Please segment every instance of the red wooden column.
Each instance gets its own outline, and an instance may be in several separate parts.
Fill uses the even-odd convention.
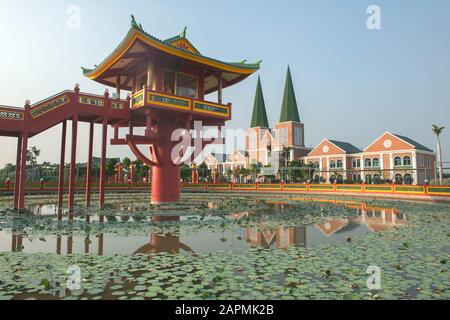
[[[88,157],[87,167],[86,180],[86,207],[90,207],[91,201],[91,193],[92,173],[92,163],[93,143],[94,128],[94,124],[92,121],[90,124],[89,138]]]
[[[67,125],[67,120],[64,120],[62,123],[61,146],[60,155],[59,176],[58,177],[58,207],[61,208],[63,204],[64,190],[64,185],[65,181],[64,180],[65,158],[66,137]]]
[[[17,148],[16,163],[15,174],[14,195],[14,209],[18,209],[19,195],[20,178],[21,160],[21,156],[22,138],[23,137],[19,136],[17,142]]]
[[[71,158],[70,168],[69,181],[69,193],[68,206],[69,210],[73,210],[74,206],[75,179],[76,165],[76,156],[77,138],[78,118],[78,114],[79,113],[75,112],[72,119],[72,125]]]
[[[105,112],[102,125],[102,146],[100,175],[99,198],[99,208],[102,210],[104,207],[105,196],[106,182],[106,166],[107,144],[107,140],[108,118],[108,109],[110,104],[109,97],[109,93],[107,89],[105,92]]]
[[[80,89],[78,84],[76,84],[74,92],[74,104],[72,105],[75,109],[72,119],[72,125],[71,158],[69,178],[69,193],[68,206],[70,212],[74,209],[74,203],[75,183],[76,161],[77,140],[78,118],[78,98]]]
[[[26,171],[26,167],[28,140],[28,132],[24,133],[23,132],[22,141],[21,161],[20,168],[19,193],[18,209],[21,210],[25,208],[25,189],[26,177],[27,173]]]
[[[18,201],[17,210],[21,210],[25,208],[25,187],[27,175],[26,169],[27,155],[28,141],[29,133],[26,131],[22,133],[21,144],[20,167],[20,179],[15,183],[18,183]],[[24,108],[25,109],[24,116],[24,120],[27,124],[29,122],[30,114],[30,101],[26,100]]]

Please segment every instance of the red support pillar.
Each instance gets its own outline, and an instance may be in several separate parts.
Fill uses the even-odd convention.
[[[104,207],[105,196],[106,180],[106,166],[107,144],[107,137],[108,117],[106,112],[103,119],[102,128],[102,143],[101,162],[100,175],[99,198],[99,208],[102,210]],[[109,107],[109,98],[108,100],[109,94],[106,90],[105,95],[106,102],[105,107]]]
[[[75,182],[76,160],[77,135],[78,121],[78,114],[76,111],[73,116],[72,123],[72,130],[71,161],[70,165],[69,184],[69,195],[68,206],[69,210],[73,210],[74,208],[74,202]]]
[[[89,138],[88,157],[87,167],[86,180],[86,207],[90,207],[91,201],[91,194],[92,174],[92,162],[93,144],[94,124],[92,121],[90,124]]]
[[[65,156],[66,138],[67,124],[67,120],[63,120],[62,125],[61,146],[60,157],[59,174],[58,181],[58,207],[61,208],[63,203],[64,191],[64,180],[65,160]]]
[[[15,173],[14,194],[14,209],[18,209],[19,196],[20,184],[20,177],[21,161],[21,157],[22,137],[20,136],[17,141],[17,147],[16,164]]]
[[[25,208],[25,191],[26,177],[27,173],[26,171],[26,167],[28,140],[28,133],[24,133],[22,139],[22,149],[21,154],[22,154],[21,158],[19,188],[19,194],[18,209],[21,210]]]
[[[152,146],[160,156],[160,162],[155,166],[151,166],[151,200],[153,204],[164,203],[175,203],[180,201],[180,170],[179,166],[173,163],[172,156],[172,149],[176,143],[170,141],[173,130],[179,128],[168,118],[157,124],[157,131],[161,141],[165,143],[157,143]]]

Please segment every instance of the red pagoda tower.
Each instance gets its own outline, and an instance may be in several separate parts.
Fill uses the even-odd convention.
[[[201,121],[206,126],[223,126],[226,121],[231,119],[231,104],[222,104],[222,90],[243,80],[258,70],[261,63],[248,64],[244,62],[230,63],[203,56],[186,37],[186,28],[180,35],[164,40],[160,40],[145,32],[132,16],[131,29],[116,49],[94,69],[83,69],[84,75],[88,78],[108,86],[115,87],[119,96],[122,89],[131,92],[130,118],[114,125],[115,135],[111,142],[115,145],[126,144],[140,160],[152,167],[152,203],[167,203],[180,201],[180,167],[173,159],[172,150],[179,141],[171,141],[171,136],[174,131],[180,128],[190,130],[194,121]],[[217,92],[217,102],[205,102],[205,94]],[[129,133],[123,138],[118,137],[120,127],[128,127]],[[145,127],[145,136],[134,135],[133,130],[139,127]],[[148,157],[138,149],[137,145],[147,145],[149,153]]]
[[[60,158],[58,184],[58,208],[62,207],[64,195],[67,190],[68,194],[68,207],[70,211],[75,207],[77,137],[79,121],[90,123],[89,135],[86,186],[86,207],[91,205],[94,124],[101,125],[101,149],[99,191],[99,206],[102,210],[105,202],[106,180],[107,130],[109,125],[115,129],[114,137],[110,143],[114,145],[128,145],[138,158],[152,167],[152,203],[167,203],[180,201],[180,174],[179,163],[172,158],[172,150],[179,143],[171,139],[174,130],[179,129],[190,130],[194,121],[201,121],[204,126],[223,126],[226,121],[231,119],[231,104],[222,104],[222,90],[243,80],[258,70],[261,63],[248,64],[244,61],[235,63],[224,62],[202,55],[186,37],[186,29],[179,35],[166,40],[160,40],[145,32],[132,16],[131,29],[116,49],[94,69],[83,69],[84,75],[93,80],[116,89],[116,95],[111,97],[107,89],[103,96],[82,92],[76,83],[74,90],[66,90],[33,104],[27,99],[24,107],[0,106],[0,136],[17,137],[16,169],[14,183],[14,208],[21,210],[25,208],[26,183],[27,173],[26,157],[29,139],[57,125],[62,124]],[[68,120],[72,122],[70,168],[67,189],[64,174],[67,126]],[[218,102],[205,102],[205,95],[217,91]],[[126,100],[120,99],[121,90],[132,91]],[[145,135],[139,135],[134,133],[134,128],[145,128]],[[123,137],[119,137],[119,128],[128,128],[128,133]],[[137,145],[146,145],[149,154],[140,151]]]

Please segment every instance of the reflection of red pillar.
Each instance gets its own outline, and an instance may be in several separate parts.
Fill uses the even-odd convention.
[[[22,139],[21,166],[20,171],[19,192],[19,196],[18,209],[24,209],[25,205],[25,194],[26,174],[27,176],[26,167],[26,158],[28,143],[28,133],[24,133]]]
[[[15,172],[14,193],[14,209],[17,209],[18,207],[20,179],[21,158],[22,137],[20,136],[17,141],[17,146],[16,165]]]
[[[92,162],[93,144],[94,124],[92,121],[90,124],[89,138],[88,155],[87,169],[86,176],[86,207],[90,207],[91,201],[91,194],[92,174]]]
[[[56,253],[57,255],[61,255],[61,246],[62,242],[61,235],[59,235],[57,236],[56,245]]]
[[[103,233],[100,233],[98,236],[98,255],[101,256],[103,255],[104,249],[103,247],[104,237]]]
[[[90,238],[88,234],[85,239],[85,243],[84,252],[85,254],[89,254],[90,240]]]
[[[152,166],[152,172],[151,183],[152,187],[151,198],[152,203],[169,203],[178,202],[180,199],[180,167],[172,163],[172,147],[176,145],[170,142],[172,133],[177,127],[170,118],[158,124],[158,131],[159,141],[169,142],[167,143],[157,143],[153,146],[158,154],[159,154],[161,163],[155,166]]]
[[[64,192],[64,180],[65,158],[66,135],[67,122],[65,119],[62,124],[61,146],[60,157],[59,173],[58,182],[58,207],[62,207]]]
[[[70,255],[73,253],[73,235],[69,235],[67,239],[67,254]]]
[[[76,163],[76,159],[77,137],[78,119],[78,115],[76,112],[73,116],[72,122],[72,126],[71,157],[70,169],[69,180],[69,193],[68,206],[69,210],[73,210],[74,206],[75,179]]]
[[[11,248],[11,252],[15,252],[17,247],[17,237],[14,231],[13,230],[12,237]]]

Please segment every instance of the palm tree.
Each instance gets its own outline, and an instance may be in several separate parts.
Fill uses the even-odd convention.
[[[35,166],[37,163],[37,159],[40,155],[41,150],[39,149],[35,146],[31,147],[33,148],[27,150],[27,152],[26,161],[30,163],[32,167],[31,171],[32,173],[32,181],[34,181],[35,170]]]
[[[438,155],[438,160],[439,180],[441,186],[443,182],[442,180],[443,176],[442,159],[441,146],[440,139],[440,135],[444,129],[446,127],[440,127],[436,125],[432,125],[432,129],[436,136],[437,141]]]
[[[249,168],[249,152],[246,150],[244,154],[246,161],[246,168]]]

